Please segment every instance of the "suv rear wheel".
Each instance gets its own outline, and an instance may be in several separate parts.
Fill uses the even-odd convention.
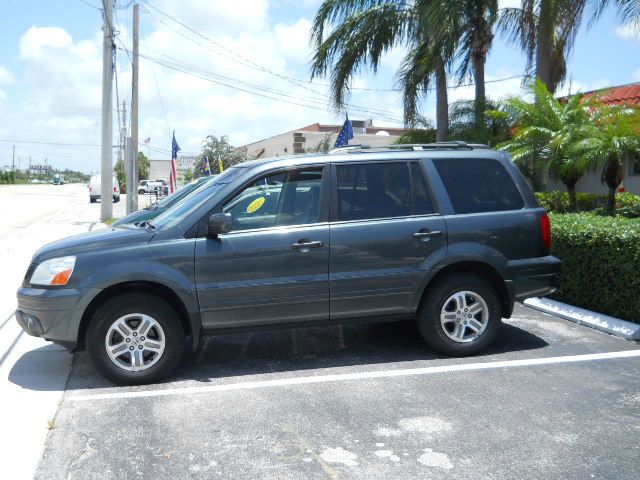
[[[418,323],[422,336],[430,347],[441,353],[459,356],[472,355],[488,347],[494,340],[497,335],[501,320],[501,308],[498,296],[491,284],[475,274],[458,273],[445,276],[434,286],[430,286],[418,316]]]
[[[156,296],[144,293],[133,293],[119,295],[108,300],[95,312],[87,332],[87,352],[100,373],[113,382],[122,385],[130,385],[156,382],[170,374],[178,364],[183,354],[184,346],[184,332],[177,313],[170,305]]]

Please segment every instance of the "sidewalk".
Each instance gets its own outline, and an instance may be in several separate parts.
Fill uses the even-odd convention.
[[[9,199],[7,224],[0,241],[0,253],[4,266],[4,273],[0,278],[0,395],[3,407],[0,411],[0,423],[2,430],[0,437],[0,463],[3,469],[3,477],[15,480],[32,478],[38,464],[49,428],[49,421],[53,421],[63,395],[73,355],[62,348],[38,338],[31,337],[22,331],[16,322],[13,314],[17,304],[15,295],[33,255],[42,245],[61,238],[85,232],[95,226],[99,211],[99,205],[89,205],[84,187],[69,186],[66,191],[59,191],[50,196],[46,194],[34,198],[30,195],[22,197],[17,204],[13,198]]]

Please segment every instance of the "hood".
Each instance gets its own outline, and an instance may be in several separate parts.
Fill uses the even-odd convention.
[[[121,225],[131,224],[152,219],[159,215],[163,211],[160,209],[155,209],[147,210],[143,209],[131,213],[122,217],[114,222],[112,225],[113,227]]]
[[[74,255],[79,255],[83,253],[108,250],[124,246],[129,246],[141,243],[148,243],[154,235],[155,231],[139,228],[117,227],[115,228],[108,228],[84,233],[55,241],[46,245],[41,248],[34,254],[33,261],[38,263],[46,259]]]

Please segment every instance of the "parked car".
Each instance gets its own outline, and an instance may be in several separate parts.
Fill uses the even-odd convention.
[[[163,185],[162,181],[154,180],[139,180],[138,193],[140,194],[151,193],[156,191],[160,189]]]
[[[88,190],[89,190],[89,195],[90,203],[94,203],[101,198],[101,175],[92,175],[90,178]],[[118,181],[115,175],[113,177],[113,201],[117,203],[120,201],[120,189]]]
[[[52,184],[55,185],[62,185],[65,183],[64,176],[61,174],[55,174],[53,175]]]
[[[241,329],[286,328],[334,323],[406,319],[415,320],[426,343],[436,351],[451,355],[473,355],[487,348],[496,339],[503,317],[510,317],[515,301],[555,291],[561,262],[550,254],[551,228],[548,216],[506,153],[457,142],[369,149],[339,149],[329,153],[255,160],[231,167],[206,186],[141,226],[125,225],[92,232],[51,243],[35,253],[18,294],[17,319],[23,330],[73,349],[85,348],[100,373],[118,384],[152,383],[170,374],[182,357],[187,336],[189,348],[195,351],[202,336]]]
[[[214,180],[216,176],[202,177],[184,186],[162,200],[143,209],[131,213],[120,218],[113,223],[114,226],[128,224],[134,224],[150,220],[156,217],[172,206],[181,201],[198,189],[203,187]]]

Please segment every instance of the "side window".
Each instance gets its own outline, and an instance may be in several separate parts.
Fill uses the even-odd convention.
[[[420,215],[431,214],[435,213],[431,195],[430,194],[422,171],[420,167],[417,163],[411,163],[411,172],[412,186],[414,201],[414,215]]]
[[[322,168],[315,168],[272,175],[261,179],[248,187],[225,204],[222,211],[231,213],[234,217],[235,231],[282,226],[315,223],[319,222],[321,196],[322,192]]]
[[[356,220],[408,216],[412,214],[411,184],[408,164],[403,162],[342,165],[337,165],[338,203],[338,220]]]
[[[434,164],[447,191],[455,212],[459,214],[504,211],[521,209],[524,205],[523,200],[507,170],[498,161],[491,159],[444,159],[434,159]]]

